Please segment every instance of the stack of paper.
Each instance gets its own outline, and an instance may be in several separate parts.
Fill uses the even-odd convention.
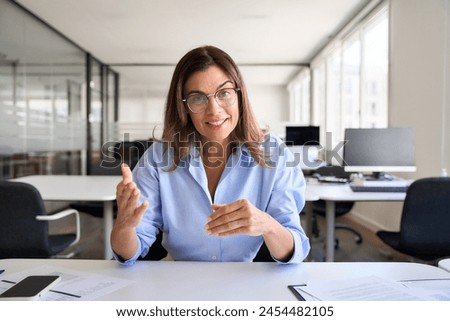
[[[394,281],[388,280],[375,276],[364,277],[351,279],[331,280],[313,280],[305,284],[288,286],[292,291],[296,291],[297,297],[301,296],[306,300],[345,301],[416,301],[418,300],[431,301],[435,300],[450,301],[450,278],[436,279],[425,279]]]
[[[387,186],[397,187],[409,186],[411,181],[398,178],[391,180],[382,180],[361,178],[357,177],[352,180],[352,184],[358,186]]]

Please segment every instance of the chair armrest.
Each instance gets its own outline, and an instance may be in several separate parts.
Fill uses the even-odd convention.
[[[76,239],[69,245],[72,245],[77,244],[80,238],[80,218],[79,213],[77,210],[73,209],[67,209],[53,214],[45,215],[38,215],[36,216],[36,220],[43,221],[53,221],[66,217],[70,215],[75,215],[76,225]]]

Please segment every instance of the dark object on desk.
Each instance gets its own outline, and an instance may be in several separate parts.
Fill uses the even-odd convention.
[[[145,257],[139,257],[138,260],[149,261],[157,261],[161,260],[166,257],[168,253],[166,249],[162,246],[162,239],[163,233],[160,231],[157,235],[155,240],[151,247],[150,247],[149,251]]]
[[[287,146],[308,146],[312,145],[315,146],[320,145],[320,126],[287,126],[285,134],[285,141]]]
[[[38,190],[33,186],[27,183],[3,181],[0,184],[0,258],[47,258],[56,256],[72,245],[76,244],[79,240],[79,215],[76,210],[70,209],[52,214],[47,213],[42,197]],[[74,215],[76,222],[76,233],[72,233],[53,235],[49,235],[49,230],[48,221],[57,220],[70,215]],[[69,257],[74,254],[71,253],[64,257]]]
[[[350,184],[350,188],[351,188],[353,192],[397,192],[404,193],[408,190],[408,186],[366,186],[356,185]]]
[[[413,128],[346,128],[344,136],[345,143],[343,147],[343,163],[346,171],[371,173],[374,178],[381,178],[385,173],[394,172],[412,172],[416,170],[415,161],[415,134]]]
[[[412,183],[407,192],[403,207],[399,232],[383,231],[379,231],[376,233],[379,238],[388,245],[398,251],[403,253],[426,261],[439,259],[440,257],[450,256],[450,177],[432,177],[417,180]]]
[[[303,284],[301,285],[288,285],[288,289],[291,290],[291,291],[294,295],[299,301],[306,301],[304,297],[300,294],[298,289],[302,288],[301,287],[306,285],[307,284]]]
[[[81,202],[70,203],[70,207],[80,212],[82,212],[90,215],[95,217],[102,218],[103,216],[103,210],[104,206],[103,202],[99,201],[79,201]],[[113,202],[113,208],[114,218],[116,218],[117,212],[117,202]]]
[[[113,151],[114,151],[114,156],[120,160],[120,163],[124,163],[128,164],[130,168],[134,168],[138,163],[141,158],[147,149],[153,144],[153,140],[136,140],[134,141],[125,141],[115,144]]]
[[[272,257],[264,241],[257,254],[253,260],[253,262],[275,262],[275,261]]]
[[[104,145],[103,155],[108,155],[105,160],[103,160],[96,165],[92,167],[91,174],[94,175],[121,175],[121,171],[120,166],[122,162],[127,163],[132,169],[137,165],[139,160],[147,149],[152,145],[153,141],[151,140],[138,140],[134,141],[126,141],[115,143],[112,149],[108,150],[111,146],[107,144]],[[95,201],[89,202],[79,202],[71,203],[69,206],[81,212],[86,213],[95,217],[103,217],[103,202]],[[114,216],[116,216],[117,210],[117,204],[115,201],[113,207]]]
[[[349,180],[351,173],[344,171],[343,167],[339,166],[325,166],[316,170],[313,174],[313,176],[318,177],[334,177],[337,179],[341,179],[341,183]],[[313,214],[315,214],[313,218],[313,233],[317,238],[319,235],[319,231],[317,221],[315,215],[320,215],[324,217],[326,214],[326,202],[322,200],[318,200],[313,202]],[[335,202],[335,213],[336,217],[344,215],[350,212],[354,205],[354,202],[350,201],[343,201],[341,202]],[[355,242],[359,244],[362,243],[362,237],[360,233],[354,229],[347,225],[343,224],[335,223],[335,229],[343,229],[349,231],[355,235]],[[339,241],[336,237],[335,242],[335,248],[339,248]]]
[[[70,203],[70,207],[76,210],[90,215],[96,217],[103,218],[103,211],[104,205],[102,201],[79,201],[77,202]],[[109,175],[114,176],[112,175],[121,176],[120,163],[118,159],[113,168],[111,163],[106,166],[102,165],[102,163],[97,164],[91,167],[91,175],[107,176]],[[114,217],[116,216],[117,210],[117,204],[114,200],[113,207]]]

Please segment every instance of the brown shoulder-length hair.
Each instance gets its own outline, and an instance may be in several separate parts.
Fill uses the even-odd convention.
[[[234,86],[241,89],[238,91],[239,119],[236,127],[231,134],[230,140],[235,146],[242,144],[246,146],[257,163],[263,166],[266,166],[259,144],[263,141],[265,132],[260,129],[255,118],[250,105],[244,80],[236,64],[233,60],[227,53],[220,49],[212,46],[203,46],[192,50],[185,54],[176,66],[172,78],[167,98],[165,111],[164,126],[162,138],[166,153],[170,147],[174,153],[174,163],[171,170],[175,169],[183,158],[188,155],[191,146],[199,146],[198,143],[200,136],[193,124],[190,118],[187,107],[182,100],[184,97],[184,86],[191,75],[199,71],[203,71],[212,66],[217,66],[234,81]]]

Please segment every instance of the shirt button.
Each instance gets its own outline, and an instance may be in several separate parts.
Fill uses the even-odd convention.
[[[210,258],[214,261],[217,259],[217,255],[216,257],[215,255]]]

